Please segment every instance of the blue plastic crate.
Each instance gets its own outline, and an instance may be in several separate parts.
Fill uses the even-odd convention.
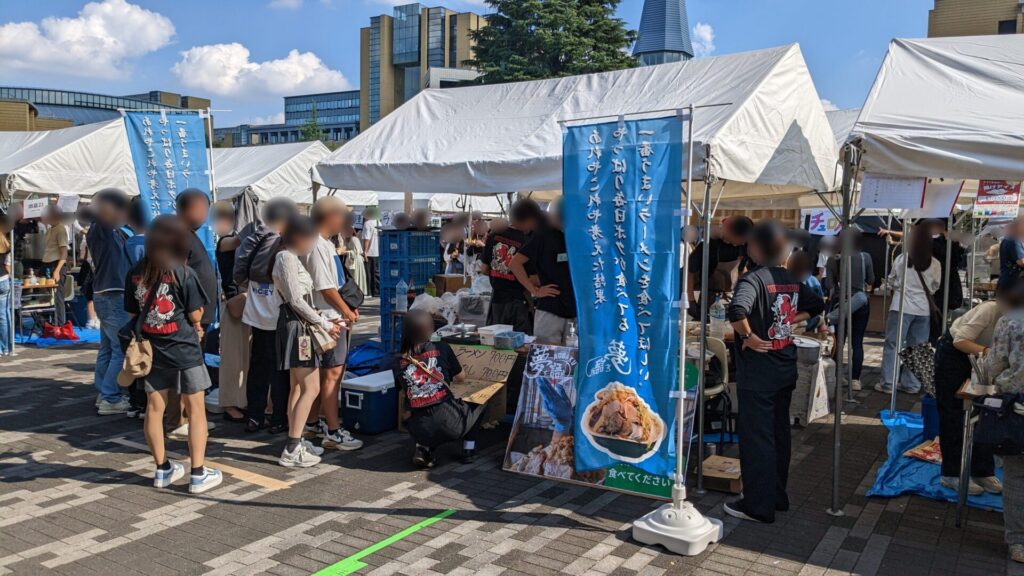
[[[406,230],[381,230],[380,235],[380,255],[382,259],[400,259],[415,258],[440,255],[440,232],[435,230],[422,231]]]
[[[407,284],[412,279],[414,286],[418,289],[422,289],[433,276],[442,272],[442,262],[439,255],[434,256],[404,259],[381,259],[379,264],[380,274],[380,284],[383,290],[389,288],[394,290],[400,280],[404,280]]]

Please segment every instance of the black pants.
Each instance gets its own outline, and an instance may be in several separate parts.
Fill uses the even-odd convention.
[[[55,280],[56,286],[54,305],[54,324],[59,327],[66,323],[65,284],[67,273],[67,264],[61,268],[60,274],[52,278]],[[56,268],[57,262],[43,264],[52,271]]]
[[[860,380],[864,359],[864,339],[870,316],[870,303],[866,303],[863,307],[851,314],[852,354],[852,378],[856,380]]]
[[[772,522],[777,509],[788,509],[789,503],[786,491],[791,453],[791,440],[789,412],[794,385],[775,391],[753,390],[743,387],[741,382],[737,389],[739,402],[738,426],[740,449],[741,473],[743,485],[743,507],[747,514],[761,521]]]
[[[533,322],[532,315],[526,302],[522,301],[496,302],[492,301],[488,313],[488,325],[502,324],[514,326],[512,330],[532,335],[533,331]]]
[[[280,425],[287,424],[287,413],[290,388],[289,372],[278,370],[276,339],[276,332],[252,328],[252,344],[246,386],[247,408],[249,418],[261,423],[267,406],[268,390],[273,403],[273,413],[270,421],[271,425]]]
[[[959,477],[962,454],[963,414],[963,402],[956,397],[956,393],[965,380],[971,377],[971,366],[968,356],[953,346],[951,338],[947,332],[939,341],[935,359],[935,391],[939,417],[940,443],[942,455],[942,476]],[[981,445],[975,445],[972,450],[970,475],[974,477],[989,477],[995,474],[994,454]]]
[[[461,400],[450,397],[438,404],[418,409],[412,409],[410,418],[406,420],[406,426],[417,445],[424,446],[430,449],[434,449],[447,442],[458,440],[474,440],[480,421],[486,410],[486,405],[470,404]]]
[[[370,295],[375,297],[380,295],[380,290],[381,286],[380,277],[378,271],[378,264],[379,258],[375,257],[366,257],[364,262]]]

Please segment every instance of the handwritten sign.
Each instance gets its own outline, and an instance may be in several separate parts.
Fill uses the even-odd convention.
[[[922,208],[926,184],[926,178],[909,178],[867,174],[863,178],[858,208],[867,209],[909,209]]]
[[[453,345],[452,349],[462,366],[466,379],[471,381],[492,382],[506,382],[518,356],[514,350],[500,350],[482,346]]]
[[[57,206],[63,214],[67,214],[76,213],[80,198],[78,195],[70,194],[62,194],[58,196],[57,202]]]

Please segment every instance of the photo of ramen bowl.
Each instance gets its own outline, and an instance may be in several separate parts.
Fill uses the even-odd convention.
[[[598,450],[618,460],[630,463],[640,462],[657,452],[665,433],[665,425],[660,417],[633,389],[618,382],[612,382],[595,394],[595,399],[587,407],[581,426],[585,437]]]

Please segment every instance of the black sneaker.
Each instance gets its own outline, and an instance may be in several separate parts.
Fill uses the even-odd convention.
[[[725,503],[724,502],[723,507],[724,512],[730,516],[743,520],[764,523],[771,523],[773,520],[761,520],[750,515],[746,512],[743,499]]]
[[[413,462],[416,467],[422,469],[429,469],[434,467],[435,463],[434,457],[430,449],[424,446],[417,445],[415,451],[413,458]]]
[[[474,462],[476,459],[476,449],[463,449],[461,460],[462,463],[467,464]]]
[[[140,418],[144,411],[143,409],[137,406],[130,406],[127,412],[126,411],[126,416],[133,419]]]
[[[254,419],[249,418],[247,422],[244,431],[249,434],[256,433],[260,431],[264,428],[264,424]]]

